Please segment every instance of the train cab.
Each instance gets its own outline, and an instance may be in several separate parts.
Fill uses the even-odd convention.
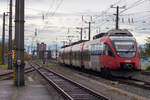
[[[109,46],[106,46],[105,48],[105,52],[107,52],[109,56],[105,57],[104,63],[103,61],[105,67],[111,69],[112,74],[117,74],[121,76],[125,74],[130,76],[131,73],[136,71],[137,69],[138,71],[139,64],[138,49],[136,40],[131,33],[127,30],[112,30],[108,31],[108,36],[109,38],[107,42]],[[111,58],[113,59],[110,59]]]

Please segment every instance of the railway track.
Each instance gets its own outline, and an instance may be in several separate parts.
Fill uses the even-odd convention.
[[[13,72],[8,72],[10,73],[1,74],[0,77],[0,81],[5,80],[7,80],[13,78]],[[35,70],[33,67],[28,67],[30,68],[25,68],[25,74],[32,72]]]
[[[141,71],[141,74],[150,76],[150,71]]]
[[[150,82],[145,81],[136,79],[114,79],[117,81],[122,84],[125,84],[133,86],[144,89],[149,90],[150,90]]]
[[[50,70],[46,68],[37,69],[39,68],[36,68],[40,66],[37,64],[31,64],[31,66],[33,66],[40,74],[44,78],[48,81],[49,85],[51,85],[59,92],[66,98],[64,99],[71,100],[111,100],[101,94],[95,92],[90,89],[88,89],[88,88],[77,83],[67,78],[65,78],[65,77]]]
[[[148,90],[150,90],[150,82],[142,80],[134,79],[129,79],[125,78],[121,79],[123,78],[117,78],[113,77],[110,79],[108,80],[115,81],[116,81],[120,83],[120,84],[124,84],[129,85],[140,88]],[[150,75],[150,72],[148,71],[142,71],[143,74]],[[50,62],[57,65],[59,63],[55,62]],[[94,75],[93,73],[92,75]]]
[[[129,79],[125,78],[121,79],[122,78],[116,78],[112,77],[112,78],[108,80],[115,81],[116,81],[120,83],[121,84],[125,84],[129,85],[140,88],[148,90],[150,90],[150,82],[148,81],[141,80],[135,79]],[[145,75],[150,75],[150,71],[142,71],[141,73]],[[57,65],[59,63],[55,62],[50,62]],[[92,75],[96,76],[95,75],[95,74],[92,73]],[[101,77],[100,74],[99,76]]]

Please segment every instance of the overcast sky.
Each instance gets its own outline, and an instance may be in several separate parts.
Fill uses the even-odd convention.
[[[48,44],[54,44],[57,37],[57,42],[60,43],[67,40],[66,36],[71,36],[72,34],[75,38],[68,38],[76,42],[79,38],[79,34],[77,31],[76,27],[87,27],[87,23],[86,25],[82,20],[82,15],[84,16],[84,20],[89,21],[90,21],[90,16],[93,16],[93,21],[96,22],[92,24],[92,36],[98,33],[98,31],[102,32],[107,31],[115,27],[115,23],[113,20],[116,18],[113,14],[117,11],[113,8],[110,9],[110,5],[119,6],[126,6],[127,10],[120,14],[120,27],[122,28],[126,28],[130,30],[136,38],[139,44],[144,44],[147,36],[150,36],[150,0],[25,0],[25,22],[25,41],[26,45],[31,45],[32,40],[33,41],[44,42]],[[2,16],[3,12],[8,12],[8,1],[10,0],[0,0],[0,36],[2,36],[2,31],[1,33],[2,25]],[[88,31],[87,29],[84,30],[83,38],[87,40],[87,35]],[[34,31],[36,27],[38,31],[38,36],[34,38]],[[120,11],[124,10],[125,9],[120,9]],[[15,5],[15,2],[12,4]],[[7,25],[6,24],[6,29],[7,29]],[[69,31],[68,33],[68,29],[69,27]],[[7,22],[5,23],[8,23],[8,19]],[[133,23],[132,21],[133,18]]]

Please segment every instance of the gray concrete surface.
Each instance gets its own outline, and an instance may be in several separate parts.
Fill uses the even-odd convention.
[[[0,81],[0,100],[53,100],[49,94],[48,90],[45,86],[34,81],[30,82],[31,81],[27,81],[25,86],[24,87],[20,87],[18,88],[13,85],[13,81],[11,80],[8,80],[4,81]]]
[[[98,76],[94,76],[90,74],[87,74],[82,72],[67,68],[68,67],[63,67],[59,65],[50,63],[46,64],[48,65],[44,65],[46,66],[51,70],[55,71],[57,73],[61,74],[70,79],[77,82],[78,83],[82,84],[82,85],[87,87],[93,90],[94,91],[95,91],[106,96],[112,100],[150,100],[149,98],[150,98],[149,94],[150,92],[148,91],[137,88],[134,88],[134,87],[122,84],[117,84],[113,85],[112,86],[111,81],[104,79]]]

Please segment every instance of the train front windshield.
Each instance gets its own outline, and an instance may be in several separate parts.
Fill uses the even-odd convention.
[[[115,37],[117,38],[110,38],[114,47],[116,51],[118,56],[122,58],[131,58],[135,57],[136,53],[136,42],[134,38],[132,37],[117,37],[119,38]]]

